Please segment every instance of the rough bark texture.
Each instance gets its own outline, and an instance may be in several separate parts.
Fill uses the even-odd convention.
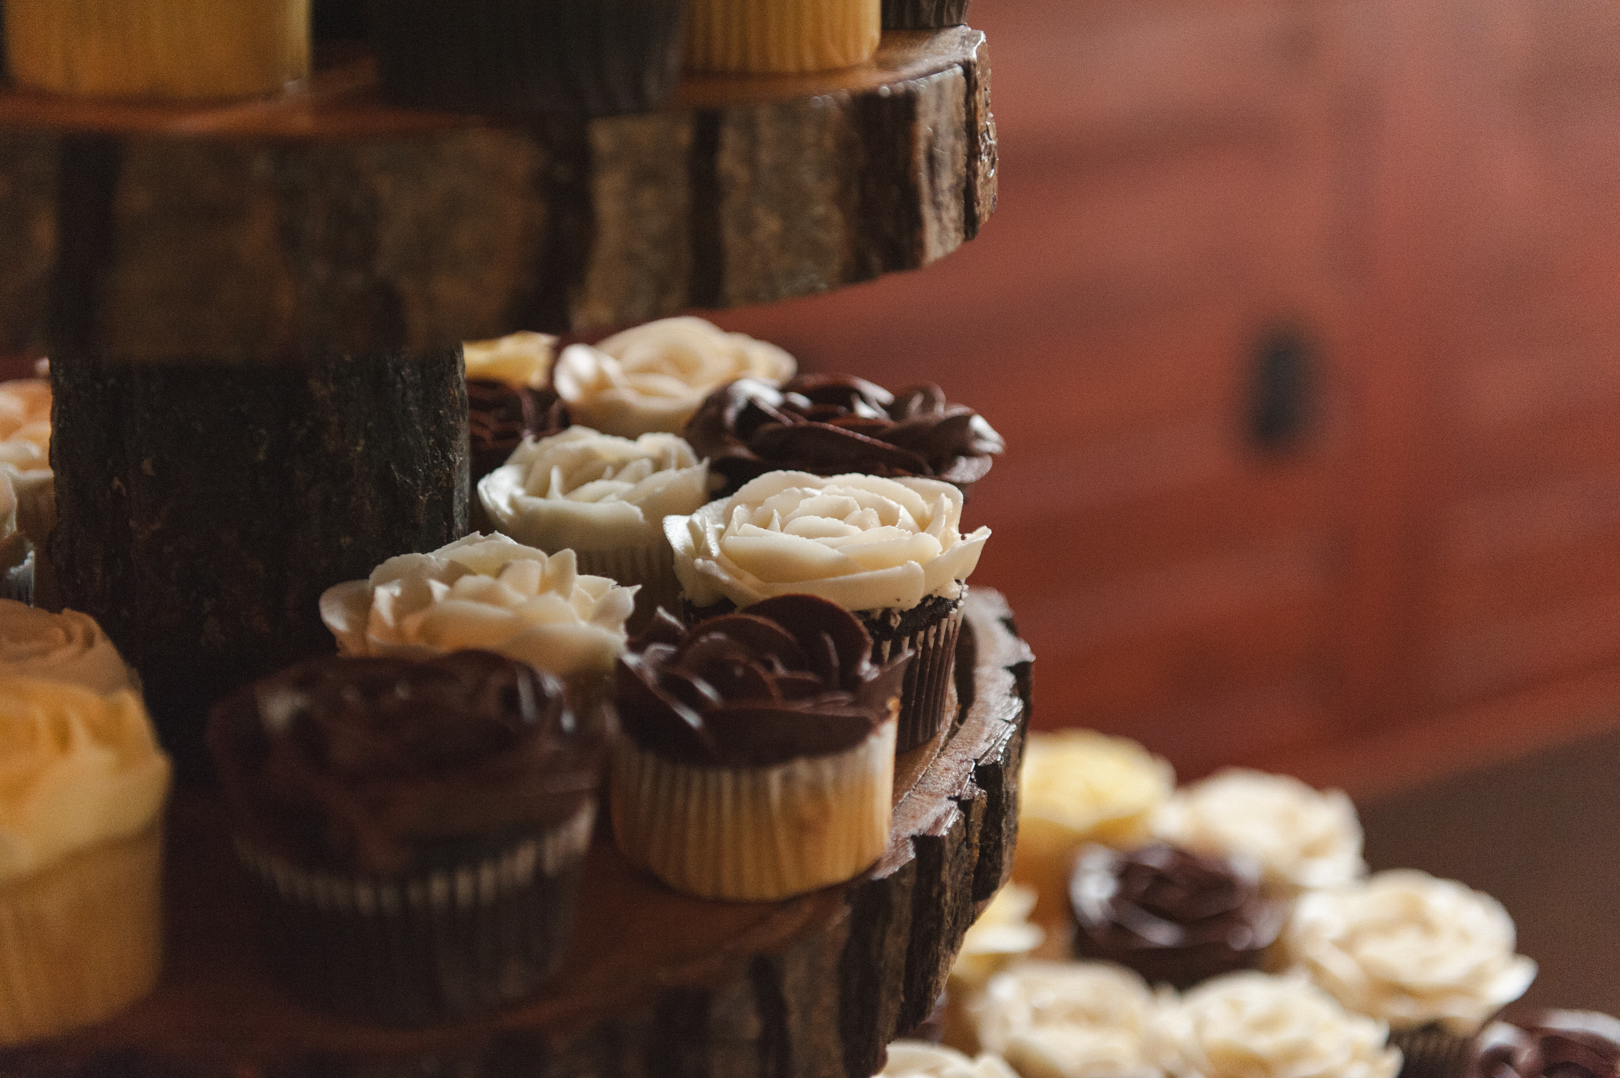
[[[245,937],[247,896],[215,807],[206,798],[181,799],[171,819],[169,968],[156,994],[109,1023],[42,1045],[0,1052],[0,1073],[27,1078],[182,1078],[401,1078],[431,1075],[500,1078],[867,1078],[881,1067],[886,1043],[921,1021],[935,1004],[966,927],[1010,871],[1017,804],[1016,779],[1029,712],[1029,652],[1013,634],[999,594],[972,595],[963,641],[962,709],[945,739],[903,759],[891,848],[878,866],[853,883],[778,904],[710,903],[675,895],[629,867],[608,844],[598,843],[588,857],[573,950],[557,982],[532,1003],[479,1020],[418,1030],[386,1029],[308,1012],[274,993]]]
[[[379,101],[369,60],[318,72],[309,89],[265,101],[192,107],[76,101],[0,93],[0,334],[8,351],[59,346],[56,319],[87,303],[97,316],[80,324],[82,352],[134,361],[283,362],[322,350],[358,354],[432,350],[521,328],[561,331],[637,322],[695,306],[733,306],[816,292],[935,261],[975,234],[994,203],[994,149],[983,33],[956,28],[890,32],[872,65],[822,76],[690,78],[661,112],[588,120],[548,117],[496,125],[470,116],[394,108]],[[100,220],[84,217],[93,196]]]
[[[52,451],[59,521],[50,547],[65,604],[94,615],[140,674],[164,743],[188,775],[201,774],[201,722],[208,706],[232,687],[334,646],[318,615],[317,598],[330,585],[363,576],[394,554],[435,549],[466,531],[466,401],[457,351],[425,355],[338,357],[299,367],[121,365],[60,353],[51,363],[55,406]]]

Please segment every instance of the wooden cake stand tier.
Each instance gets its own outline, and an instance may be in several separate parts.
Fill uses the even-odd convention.
[[[643,321],[693,307],[733,307],[811,293],[929,264],[973,236],[994,207],[996,150],[984,34],[968,27],[889,32],[873,62],[822,76],[690,77],[661,112],[587,120],[545,117],[516,121],[396,108],[381,102],[369,57],[321,70],[305,86],[272,99],[201,107],[77,101],[12,92],[0,97],[0,350],[86,351],[125,361],[281,362],[320,355],[434,350],[519,329],[562,331]]]
[[[179,798],[171,813],[168,873],[169,963],[157,993],[106,1024],[48,1043],[0,1052],[0,1073],[17,1078],[385,1078],[440,1075],[462,1078],[867,1078],[881,1068],[886,1042],[918,1025],[935,1004],[966,929],[1010,872],[1017,820],[1017,776],[1030,710],[1030,651],[1014,634],[1005,601],[994,591],[972,593],[959,652],[957,722],[938,739],[900,758],[896,779],[897,803],[889,852],[875,868],[848,884],[775,904],[718,903],[680,896],[633,869],[601,835],[588,854],[576,932],[566,965],[547,992],[526,1005],[477,1020],[423,1029],[391,1029],[314,1013],[291,1001],[266,979],[255,950],[245,875],[235,866],[217,803],[198,793]]]

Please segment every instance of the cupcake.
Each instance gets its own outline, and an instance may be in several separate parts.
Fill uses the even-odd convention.
[[[266,956],[289,992],[318,1007],[384,1022],[414,1024],[477,1014],[526,997],[555,972],[567,949],[582,858],[593,827],[602,743],[600,730],[574,718],[554,677],[489,652],[467,651],[428,661],[327,658],[309,660],[249,686],[216,707],[208,722],[208,743],[234,824],[237,850],[258,891],[266,928]]]
[[[1362,831],[1353,804],[1340,790],[1319,791],[1291,777],[1241,769],[1229,769],[1181,789],[1154,816],[1149,826],[1155,838],[1191,851],[1219,856],[1238,854],[1258,860],[1267,887],[1281,894],[1347,885],[1365,875],[1366,867],[1362,857]]]
[[[371,11],[371,31],[384,93],[393,102],[413,106],[500,113],[553,112],[598,115],[650,110],[674,91],[678,79],[685,4],[679,0],[594,0],[585,4],[538,0],[467,0],[453,5],[431,0],[376,0]]]
[[[552,673],[568,684],[582,710],[601,695],[627,637],[625,624],[634,606],[634,588],[620,587],[608,578],[579,574],[572,550],[550,555],[502,537],[474,533],[429,554],[408,554],[386,560],[365,580],[346,582],[327,590],[320,599],[321,615],[343,655],[427,658],[469,648],[492,651]]]
[[[8,70],[16,86],[75,96],[188,100],[272,94],[310,72],[310,0],[161,0],[136,4],[128,0],[7,0],[3,13]]]
[[[793,357],[778,347],[738,333],[728,333],[699,318],[686,316],[659,320],[615,334],[593,346],[573,345],[563,350],[554,369],[553,383],[574,421],[604,433],[633,438],[652,431],[679,433],[708,395],[722,385],[746,376],[775,383],[792,377],[797,367]]]
[[[1171,796],[1175,781],[1172,766],[1133,741],[1083,730],[1031,734],[1026,743],[1019,785],[1019,835],[1012,876],[1038,890],[1039,899],[1034,917],[1047,926],[1067,923],[1070,874],[1079,849],[1089,841],[1128,849],[1146,841],[1148,817]]]
[[[686,70],[704,73],[805,73],[849,67],[869,60],[879,48],[882,30],[882,0],[690,0],[685,50]]]
[[[43,547],[55,522],[54,477],[49,458],[51,432],[52,396],[48,379],[37,378],[0,382],[0,469],[9,475],[17,498],[17,527],[36,550]]]
[[[126,689],[138,689],[138,683],[113,644],[93,618],[79,611],[47,612],[13,600],[0,600],[0,678],[19,677],[77,685],[104,696]]]
[[[1149,1034],[1158,1006],[1147,985],[1131,971],[1103,963],[1059,963],[1036,961],[1018,964],[995,976],[972,1007],[978,1039],[984,1049],[1002,1056],[1025,1078],[1066,1078],[1071,1075],[1117,1078],[1163,1078],[1152,1057]]]
[[[958,530],[962,501],[959,490],[938,480],[844,475],[825,478],[799,472],[772,472],[745,485],[729,499],[713,501],[689,516],[668,516],[665,521],[683,594],[699,615],[746,608],[766,598],[789,593],[813,593],[857,614],[874,641],[874,660],[881,663],[905,650],[916,654],[906,673],[899,724],[899,752],[933,739],[950,717],[947,708],[966,583],[991,532],[983,527],[964,537]]]
[[[919,1040],[898,1040],[887,1045],[887,1063],[875,1078],[1019,1078],[1000,1058],[986,1054],[974,1059],[950,1048]]]
[[[1171,1078],[1395,1078],[1401,1066],[1401,1052],[1386,1046],[1386,1028],[1382,1022],[1344,1010],[1333,998],[1301,977],[1275,977],[1253,971],[1228,974],[1207,982],[1176,1000],[1167,1000],[1153,1026],[1154,1052],[1158,1063]]]
[[[691,513],[709,501],[709,472],[684,440],[673,434],[650,433],[633,440],[605,435],[581,426],[537,441],[525,441],[505,464],[478,482],[477,499],[497,530],[521,543],[551,553],[573,549],[581,572],[608,577],[624,585],[640,585],[632,631],[645,627],[660,604],[676,611],[679,593],[670,545],[662,526],[666,515]]]
[[[1515,953],[1515,925],[1497,900],[1455,881],[1441,880],[1415,870],[1391,870],[1341,888],[1308,892],[1299,897],[1280,944],[1284,959],[1351,1010],[1388,1022],[1394,1042],[1470,1037],[1503,1006],[1521,996],[1536,976],[1536,963]]]
[[[785,595],[687,629],[666,613],[619,659],[616,698],[623,734],[615,748],[611,782],[612,817],[617,844],[628,859],[682,893],[733,901],[772,901],[851,879],[878,859],[889,845],[896,712],[902,664],[873,665],[870,641],[858,620],[833,604],[809,595]]]
[[[14,1044],[44,1038],[109,1017],[150,992],[159,975],[162,950],[160,903],[161,812],[170,780],[170,763],[157,746],[149,719],[138,697],[128,690],[107,695],[56,682],[0,677],[0,876],[0,1044]]]
[[[1564,1010],[1534,1010],[1512,1022],[1492,1022],[1477,1039],[1468,1058],[1455,1071],[1432,1070],[1421,1078],[1530,1078],[1620,1078],[1620,1021],[1602,1013]]]
[[[821,475],[859,473],[892,477],[928,477],[950,482],[967,496],[974,482],[986,474],[1005,443],[987,422],[966,406],[948,403],[939,386],[921,385],[893,394],[872,383],[849,375],[801,375],[779,386],[753,379],[739,379],[711,393],[686,426],[684,436],[725,480],[722,497],[770,470],[799,470]]]
[[[1071,904],[1076,924],[1073,945],[1077,957],[1118,963],[1136,971],[1151,983],[1186,988],[1223,973],[1259,967],[1287,918],[1288,904],[1262,894],[1259,866],[1253,861],[1199,856],[1158,842],[1124,852],[1096,845],[1083,848],[1071,879]]]
[[[526,436],[541,437],[570,426],[566,410],[554,392],[546,388],[554,357],[556,337],[539,333],[521,332],[494,339],[464,343],[463,351],[469,406],[470,454],[473,483],[505,463]],[[474,497],[475,525],[487,527],[487,522],[476,519],[479,508]]]

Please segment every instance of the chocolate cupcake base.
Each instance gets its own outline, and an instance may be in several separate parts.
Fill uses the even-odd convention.
[[[1437,1023],[1431,1023],[1420,1027],[1402,1030],[1390,1030],[1389,1044],[1400,1049],[1403,1055],[1402,1065],[1398,1078],[1463,1078],[1473,1053],[1474,1038],[1453,1033]]]
[[[481,859],[396,879],[353,877],[303,869],[240,838],[237,853],[256,882],[267,926],[266,957],[274,973],[293,996],[322,1009],[391,1024],[408,1025],[448,1020],[494,1009],[530,996],[561,964],[572,930],[580,865],[592,832],[596,803],[590,800],[573,818],[544,834],[524,837]]]
[[[907,648],[915,653],[906,671],[902,688],[896,752],[904,752],[931,740],[953,719],[947,706],[953,681],[956,647],[963,615],[963,597],[952,600],[933,595],[911,610],[857,614],[873,640],[873,661],[881,665]]]

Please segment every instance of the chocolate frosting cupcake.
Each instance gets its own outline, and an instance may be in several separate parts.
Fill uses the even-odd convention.
[[[572,423],[567,408],[554,391],[512,386],[504,382],[470,378],[467,382],[469,418],[471,478],[473,483],[503,465],[526,436],[541,438],[569,428]]]
[[[1201,856],[1164,844],[1151,844],[1125,853],[1102,846],[1087,846],[1078,860],[1071,881],[1071,900],[1077,925],[1073,948],[1080,957],[1111,961],[1133,969],[1150,982],[1186,988],[1219,974],[1258,966],[1266,948],[1275,940],[1286,918],[1286,905],[1262,895],[1258,868],[1251,863]]]
[[[754,604],[745,611],[711,618],[690,629],[664,610],[619,660],[617,682],[620,718],[628,736],[667,759],[698,766],[761,767],[801,758],[828,756],[862,744],[892,713],[891,702],[898,697],[909,652],[877,667],[871,660],[871,640],[858,619],[833,603],[808,595],[783,595]]]
[[[1494,1022],[1481,1033],[1467,1071],[1468,1078],[1620,1078],[1620,1021],[1601,1013],[1560,1010],[1531,1011],[1520,1023]]]
[[[779,387],[754,379],[739,379],[710,394],[688,423],[683,435],[728,483],[719,496],[726,496],[757,476],[776,470],[800,470],[828,476],[853,472],[888,477],[927,477],[949,481],[966,493],[991,467],[993,455],[1004,450],[1003,438],[971,408],[947,402],[939,386],[921,385],[893,394],[870,382],[848,375],[800,375]]]
[[[425,663],[376,658],[322,658],[309,660],[250,686],[217,707],[207,730],[223,789],[243,834],[269,852],[299,865],[364,876],[398,876],[465,859],[482,847],[507,841],[515,833],[541,831],[574,818],[595,795],[603,740],[598,732],[581,729],[565,703],[561,684],[550,675],[494,654],[467,650]]]

